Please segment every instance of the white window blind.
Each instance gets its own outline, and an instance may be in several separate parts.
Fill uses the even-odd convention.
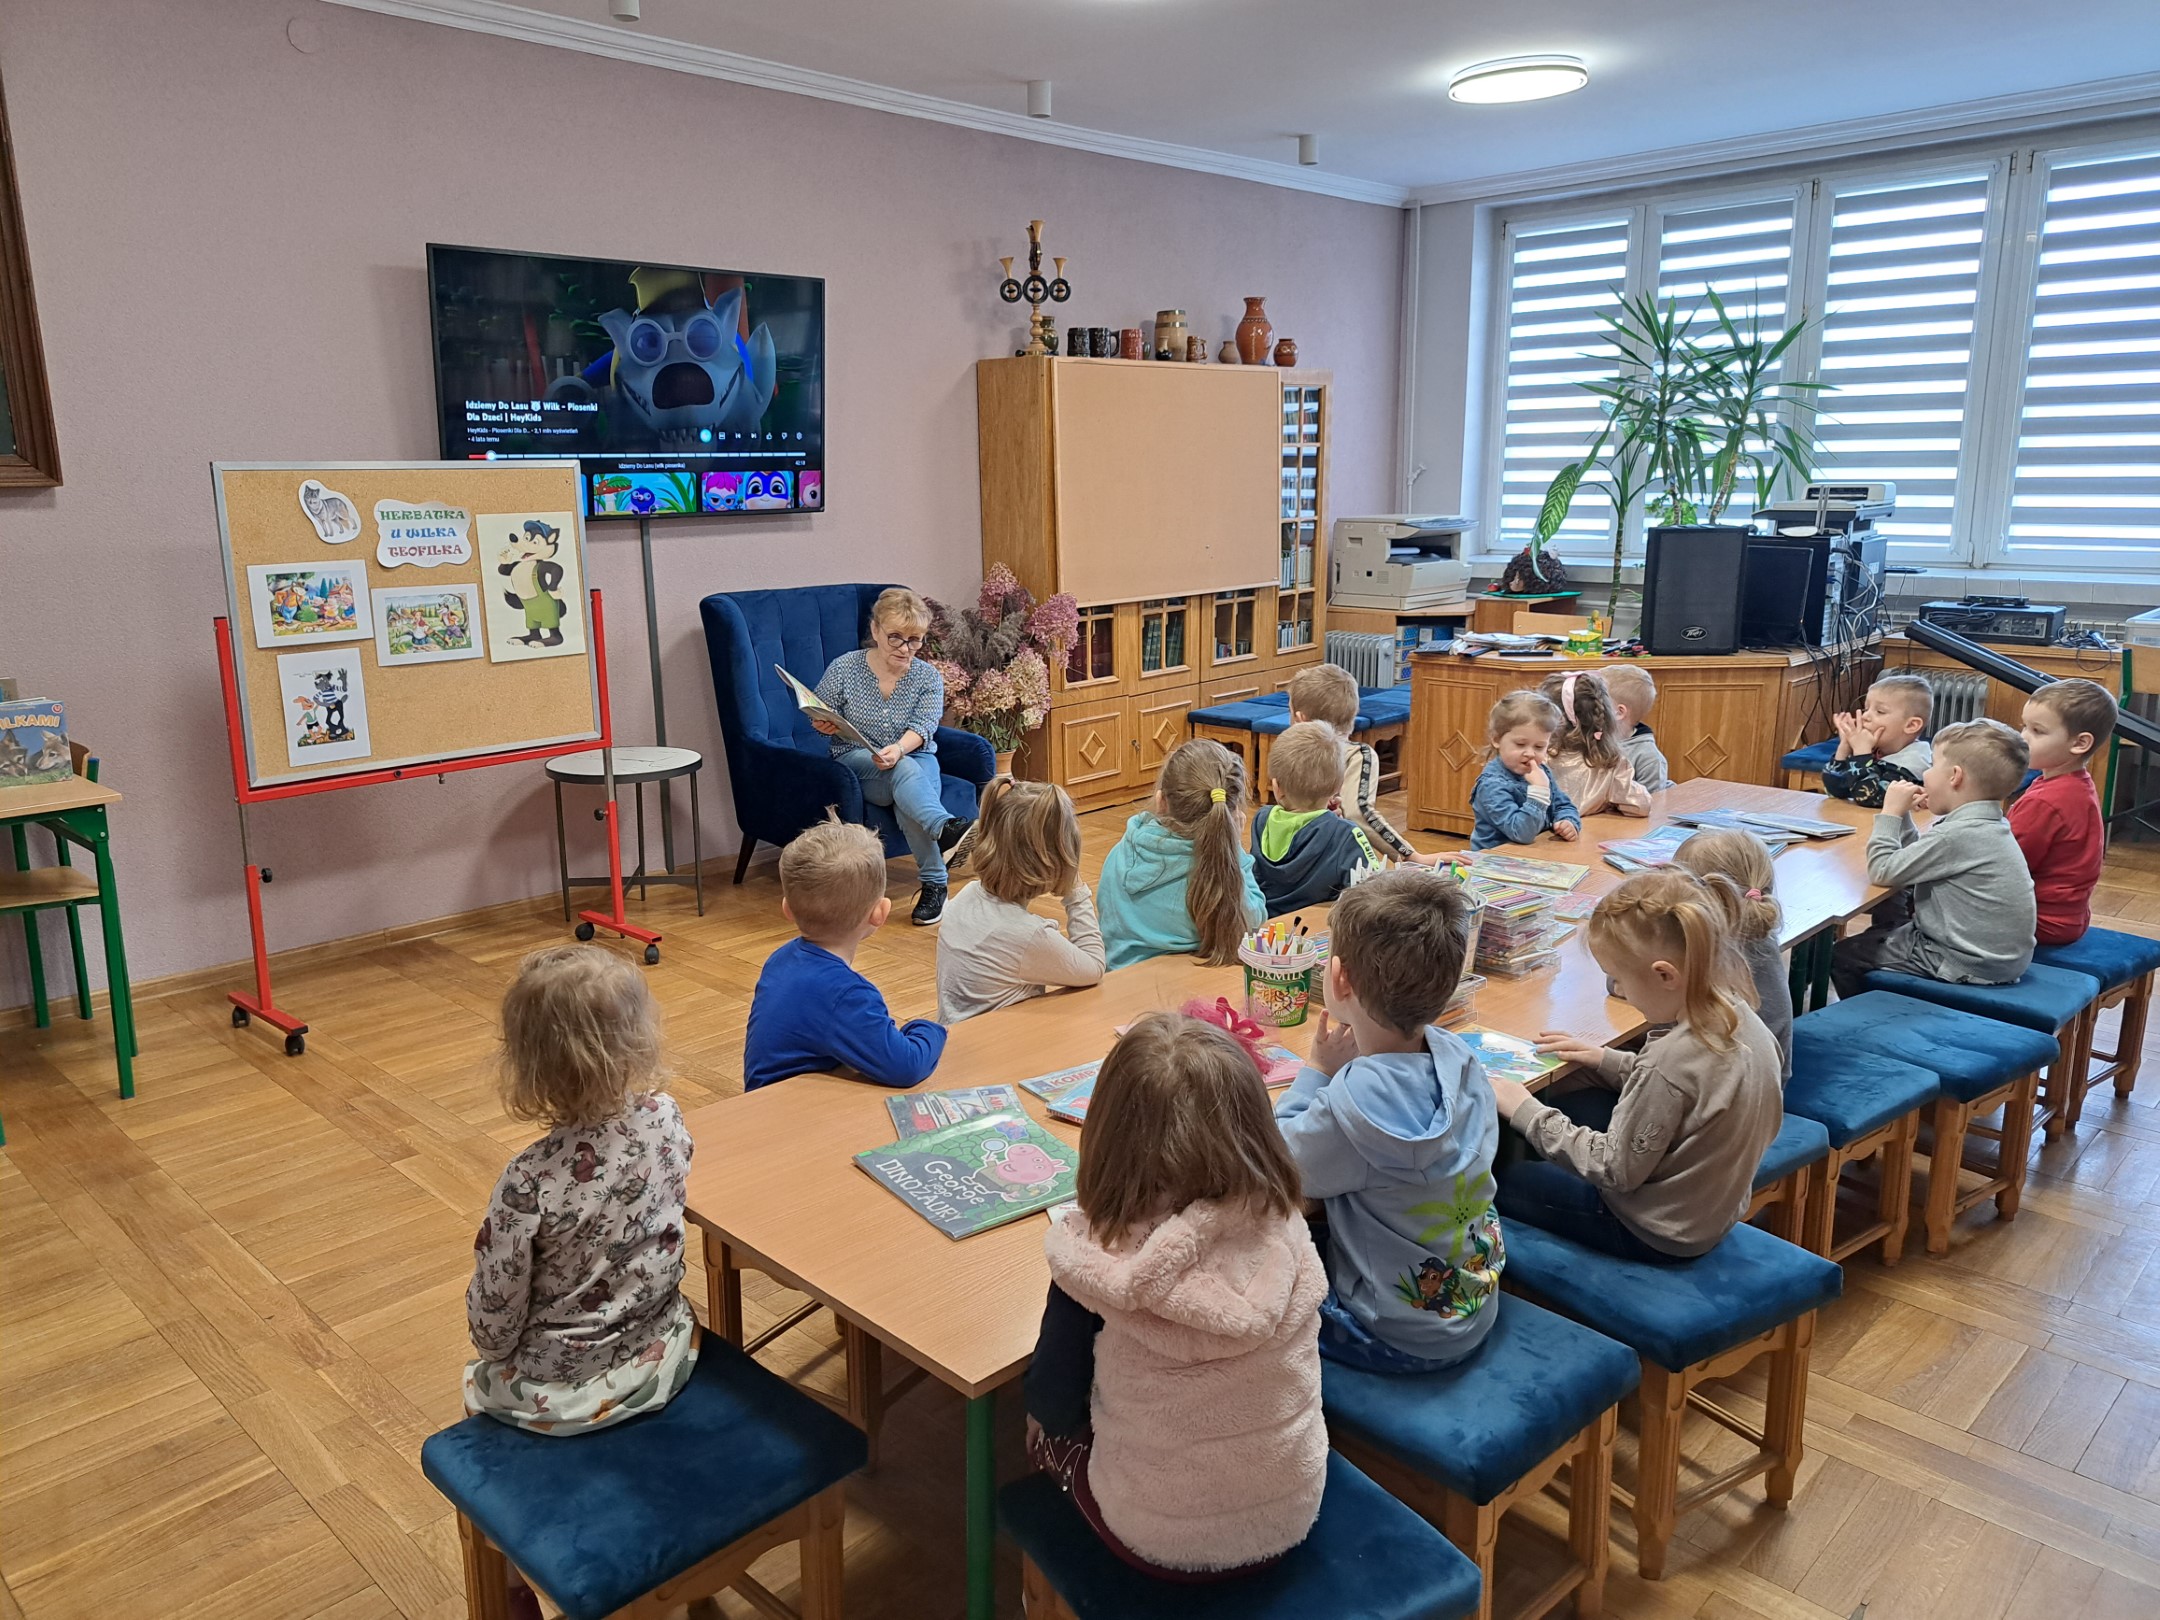
[[[2057,161],[2048,168],[2005,557],[2037,565],[2152,567],[2160,563],[2160,149],[2133,154]]]
[[[1564,465],[1581,458],[1603,424],[1596,399],[1576,385],[1611,374],[1618,367],[1600,312],[1616,312],[1627,269],[1631,213],[1623,212],[1588,222],[1509,228],[1505,377],[1497,550],[1511,554],[1531,538],[1550,478]],[[1569,556],[1609,555],[1610,503],[1600,494],[1585,488],[1556,537],[1556,549]]]
[[[1834,191],[1829,234],[1827,289],[1820,377],[1836,389],[1821,396],[1819,473],[1844,481],[1890,481],[1898,485],[1897,515],[1882,526],[1893,557],[1939,562],[1952,560],[1960,538],[1955,527],[1985,229],[1992,173],[1985,170]]]

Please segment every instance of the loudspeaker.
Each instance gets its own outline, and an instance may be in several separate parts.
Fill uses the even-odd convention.
[[[1651,527],[1647,533],[1641,637],[1649,653],[1658,656],[1728,654],[1738,650],[1748,537],[1751,531],[1744,527]]]

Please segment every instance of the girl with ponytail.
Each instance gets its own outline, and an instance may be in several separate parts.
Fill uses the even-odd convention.
[[[1215,741],[1195,738],[1174,750],[1162,765],[1153,809],[1131,817],[1125,834],[1105,859],[1100,882],[1100,912],[1109,969],[1115,969],[1158,955],[1188,953],[1216,967],[1233,963],[1242,936],[1266,918],[1265,904],[1240,837],[1248,800],[1248,779],[1243,760]]]
[[[1547,1032],[1539,1048],[1579,1067],[1582,1089],[1555,1096],[1551,1107],[1513,1080],[1492,1081],[1500,1115],[1520,1133],[1534,1157],[1500,1169],[1496,1203],[1504,1220],[1519,1220],[1622,1258],[1664,1262],[1695,1257],[1714,1247],[1746,1213],[1757,1165],[1782,1123],[1778,1046],[1750,1004],[1754,997],[1734,943],[1732,917],[1719,885],[1676,866],[1631,875],[1599,903],[1587,930],[1590,952],[1624,999],[1643,1013],[1655,1031],[1639,1053],[1610,1050],[1570,1034]]]
[[[1593,671],[1546,676],[1538,691],[1560,711],[1563,727],[1552,737],[1548,765],[1556,782],[1583,815],[1605,811],[1647,817],[1651,803],[1649,790],[1637,783],[1632,763],[1620,748],[1622,732],[1608,687],[1602,677]]]
[[[1064,987],[1079,988],[1098,984],[1105,971],[1105,953],[1092,894],[1080,875],[1081,839],[1074,808],[1064,789],[1054,784],[1001,777],[985,789],[974,831],[975,881],[947,905],[941,923],[937,957],[939,1017],[947,1025]],[[1058,897],[1066,915],[1065,931],[1029,907],[1045,895]]]
[[[1774,896],[1773,854],[1758,836],[1739,828],[1704,828],[1689,837],[1678,849],[1673,863],[1700,876],[1726,913],[1732,935],[1752,986],[1758,1014],[1780,1047],[1780,1083],[1790,1080],[1793,1008],[1786,957],[1778,938],[1782,920],[1781,908]]]

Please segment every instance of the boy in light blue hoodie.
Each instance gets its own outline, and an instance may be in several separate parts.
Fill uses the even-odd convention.
[[[1431,1024],[1455,990],[1466,954],[1468,905],[1458,884],[1428,869],[1404,867],[1377,875],[1348,890],[1333,908],[1326,995],[1309,1062],[1275,1110],[1308,1197],[1323,1201],[1329,1294],[1321,1305],[1320,1352],[1347,1365],[1389,1374],[1434,1371],[1474,1353],[1496,1320],[1504,1256],[1492,1171],[1499,1135],[1491,1087],[1466,1044]]]
[[[1254,877],[1253,857],[1239,845],[1247,798],[1247,778],[1243,760],[1213,740],[1193,739],[1173,751],[1161,768],[1154,809],[1131,817],[1125,835],[1106,857],[1096,894],[1108,968],[1114,970],[1156,956],[1189,953],[1217,966],[1233,964],[1241,937],[1267,918],[1266,903]]]

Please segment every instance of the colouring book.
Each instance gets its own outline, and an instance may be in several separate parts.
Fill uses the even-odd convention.
[[[789,672],[776,663],[773,667],[790,690],[799,709],[806,714],[823,716],[835,722],[842,740],[875,753],[876,747],[836,709],[828,704]]]
[[[64,702],[43,699],[0,703],[0,786],[17,787],[64,781],[74,775],[73,756],[67,740]]]
[[[978,1088],[898,1095],[885,1099],[896,1130],[901,1139],[927,1134],[991,1113],[1022,1113],[1020,1098],[1011,1086],[997,1085]]]
[[[1075,1194],[1078,1152],[1021,1114],[1001,1113],[981,1117],[854,1155],[856,1164],[949,1238],[963,1238],[1067,1201]]]
[[[1499,881],[1563,891],[1573,888],[1588,875],[1590,867],[1517,856],[1491,851],[1472,852],[1461,858],[1471,863],[1478,876]]]
[[[1533,1043],[1478,1025],[1469,1025],[1457,1033],[1479,1060],[1489,1079],[1505,1078],[1527,1084],[1563,1066],[1563,1059],[1536,1051]]]

